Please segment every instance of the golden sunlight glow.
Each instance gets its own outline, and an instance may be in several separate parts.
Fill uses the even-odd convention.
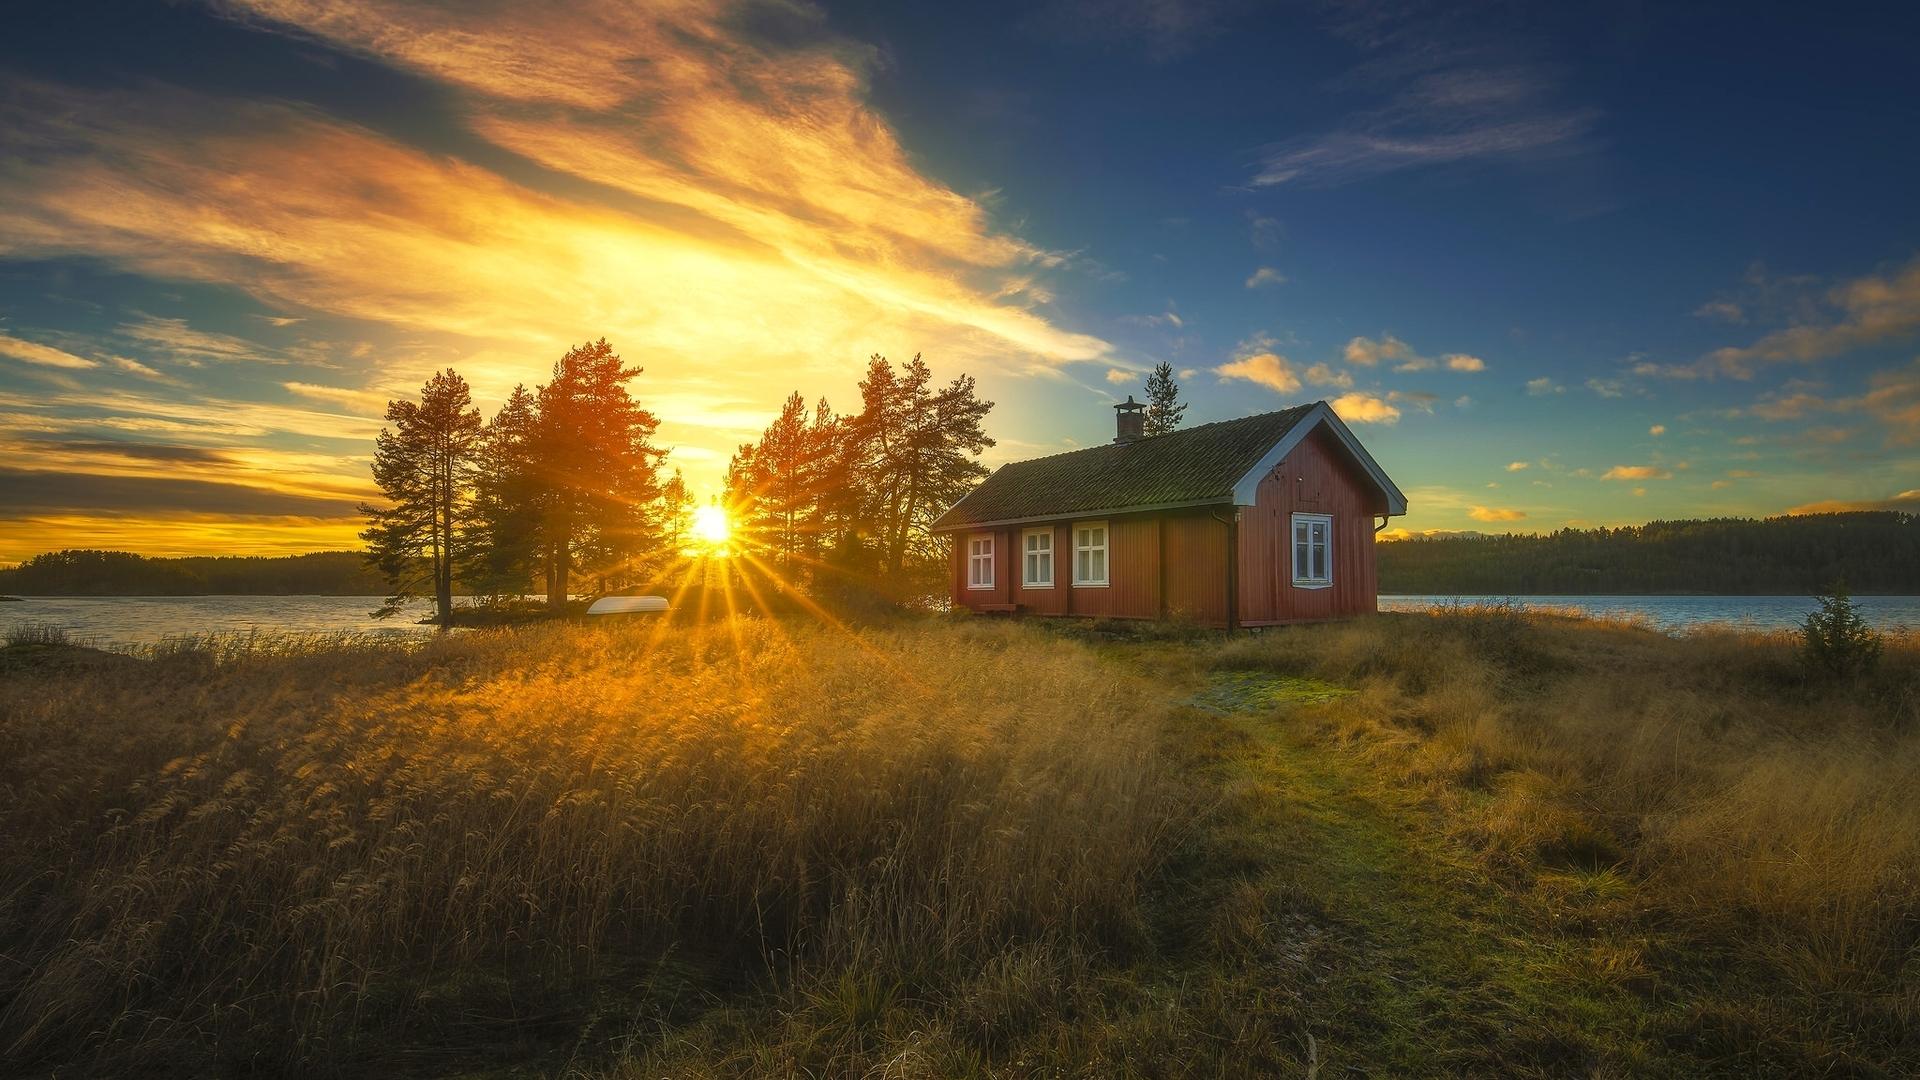
[[[725,509],[715,504],[695,508],[692,524],[693,535],[700,543],[714,549],[725,547],[731,532],[729,519]]]

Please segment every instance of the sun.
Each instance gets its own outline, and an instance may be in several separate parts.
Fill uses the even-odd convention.
[[[726,509],[717,505],[707,505],[695,509],[692,521],[692,532],[695,538],[703,544],[713,548],[723,548],[731,535],[730,523]]]

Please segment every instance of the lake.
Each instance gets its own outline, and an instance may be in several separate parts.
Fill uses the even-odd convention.
[[[1511,602],[1524,607],[1574,610],[1591,616],[1643,618],[1662,631],[1677,632],[1707,624],[1723,624],[1758,630],[1797,629],[1808,613],[1818,608],[1811,596],[1650,595],[1646,596],[1527,596],[1523,597],[1419,595],[1381,595],[1379,601],[1380,610],[1418,610],[1437,605]],[[1880,630],[1920,628],[1920,596],[1862,596],[1853,598],[1864,620]]]
[[[424,604],[390,620],[375,620],[369,615],[384,599],[376,596],[195,596],[187,597],[28,597],[19,602],[0,603],[0,629],[22,623],[58,625],[81,639],[107,647],[151,643],[167,637],[212,632],[359,632],[398,636],[426,636],[434,631],[413,621],[426,613]],[[1531,596],[1511,599],[1522,606],[1576,610],[1593,615],[1642,617],[1658,628],[1672,633],[1703,624],[1722,623],[1757,629],[1794,629],[1816,605],[1809,596]],[[1862,596],[1855,599],[1867,622],[1881,629],[1920,627],[1920,596]],[[1502,597],[1382,595],[1381,610],[1418,610],[1438,604],[1500,602]]]
[[[19,602],[0,602],[0,629],[23,623],[56,625],[86,642],[108,647],[151,643],[168,637],[215,632],[323,633],[358,632],[397,636],[426,636],[434,629],[414,622],[429,610],[423,603],[387,620],[376,620],[369,615],[385,601],[379,596],[183,596],[179,597],[25,597]]]

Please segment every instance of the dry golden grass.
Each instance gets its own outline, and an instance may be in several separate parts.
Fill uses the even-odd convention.
[[[24,1067],[191,1072],[341,1068],[398,1038],[480,1046],[508,1023],[535,1025],[614,977],[639,1001],[713,980],[757,979],[803,1002],[816,995],[860,1021],[904,988],[959,986],[990,1014],[994,982],[1060,979],[1060,964],[1138,934],[1137,898],[1179,814],[1158,747],[1159,715],[1130,676],[1065,642],[1036,652],[1031,634],[1013,626],[916,626],[846,631],[746,620],[660,634],[649,623],[461,635],[409,649],[349,640],[191,641],[133,661],[0,680],[0,1060]]]
[[[1873,677],[1847,686],[1808,678],[1790,637],[1711,632],[1676,640],[1637,626],[1490,609],[1390,616],[1232,637],[1193,631],[922,620],[848,631],[800,620],[726,619],[473,633],[421,644],[254,636],[177,642],[136,661],[25,641],[0,656],[0,1073],[540,1072],[623,1077],[1196,1076],[1334,1071],[1519,1075],[1901,1075],[1920,1049],[1920,640],[1894,641]]]
[[[1235,640],[1214,656],[1216,665],[1310,675],[1358,688],[1356,694],[1322,707],[1327,735],[1374,762],[1391,782],[1420,784],[1451,831],[1530,888],[1608,888],[1607,877],[1624,872],[1640,883],[1623,906],[1674,954],[1648,958],[1636,944],[1605,960],[1633,978],[1658,961],[1672,979],[1740,1001],[1699,1006],[1743,1015],[1703,1016],[1692,1035],[1711,1056],[1718,1040],[1801,1040],[1808,1063],[1842,1069],[1898,1047],[1907,1060],[1920,1059],[1912,1033],[1920,1028],[1920,636],[1894,635],[1877,673],[1845,686],[1808,676],[1798,661],[1795,635],[1708,630],[1678,640],[1635,626],[1492,608],[1389,616]]]

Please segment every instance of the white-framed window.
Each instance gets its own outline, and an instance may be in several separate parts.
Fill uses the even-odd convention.
[[[1022,536],[1022,587],[1035,588],[1050,588],[1054,585],[1053,546],[1054,533],[1051,527],[1024,530]]]
[[[1302,588],[1326,588],[1332,585],[1333,574],[1331,537],[1332,519],[1330,515],[1320,514],[1296,513],[1291,516],[1292,530],[1292,576],[1294,586]]]
[[[994,537],[990,534],[969,536],[967,543],[967,574],[968,588],[978,590],[991,589],[995,586],[994,563]]]
[[[1108,527],[1106,522],[1082,522],[1073,524],[1073,585],[1078,586],[1108,586]]]

